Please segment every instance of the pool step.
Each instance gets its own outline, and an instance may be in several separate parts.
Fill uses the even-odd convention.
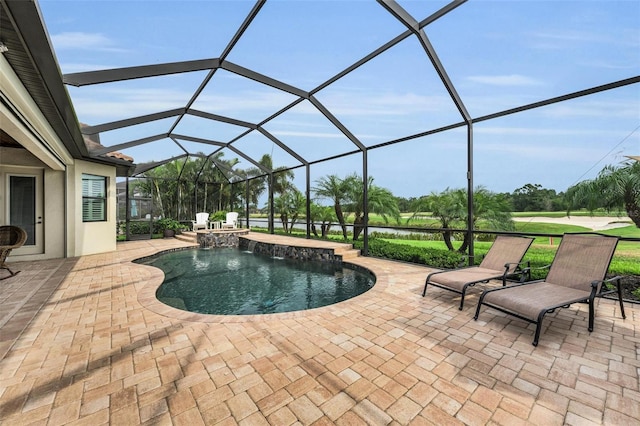
[[[355,250],[350,250],[341,254],[343,262],[344,261],[345,261],[359,257],[361,253],[360,250],[357,250],[353,249]]]
[[[341,256],[343,261],[345,261],[359,257],[361,253],[361,251],[357,249],[336,249],[335,248],[334,253]]]
[[[197,242],[197,235],[195,232],[189,231],[182,231],[182,233],[173,237],[179,240],[187,242],[196,244]]]

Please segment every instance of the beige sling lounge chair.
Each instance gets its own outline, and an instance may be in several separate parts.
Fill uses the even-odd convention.
[[[14,272],[5,264],[6,259],[12,250],[21,247],[26,242],[27,234],[25,230],[17,226],[6,225],[4,226],[0,226],[0,269],[5,269],[9,271],[10,275],[6,277],[0,278],[2,280],[9,278],[18,274],[21,271]]]
[[[478,318],[482,305],[488,306],[526,321],[537,324],[533,342],[534,347],[538,344],[543,316],[558,308],[567,307],[573,303],[582,302],[589,304],[589,332],[593,330],[595,312],[594,303],[595,296],[600,296],[601,286],[607,282],[616,282],[622,318],[626,317],[624,311],[620,286],[620,276],[604,281],[605,276],[608,269],[618,241],[617,237],[594,234],[564,234],[548,273],[547,277],[543,280],[520,284],[503,288],[486,290],[481,294],[474,319]]]
[[[522,267],[522,259],[532,242],[533,238],[514,236],[498,236],[479,265],[430,273],[427,277],[422,295],[424,297],[426,293],[428,284],[434,286],[461,294],[459,310],[463,309],[465,295],[468,288],[480,283],[485,283],[493,279],[501,280],[504,287],[507,279],[523,274],[527,269]]]

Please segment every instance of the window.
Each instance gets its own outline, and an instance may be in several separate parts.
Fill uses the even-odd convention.
[[[82,206],[83,222],[106,221],[106,185],[107,179],[106,177],[83,174],[82,177]]]

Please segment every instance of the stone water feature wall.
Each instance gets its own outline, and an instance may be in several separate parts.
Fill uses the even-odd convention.
[[[244,230],[222,231],[197,231],[197,242],[201,248],[228,247],[239,247],[240,235],[245,235],[249,233],[249,230]]]
[[[304,261],[342,262],[342,256],[334,254],[333,250],[329,249],[302,247],[288,246],[283,245],[258,242],[244,238],[240,238],[238,247],[242,250],[247,250],[256,254],[260,254],[272,257],[277,257],[294,259]]]

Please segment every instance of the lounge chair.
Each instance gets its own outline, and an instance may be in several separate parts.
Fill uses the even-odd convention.
[[[225,222],[222,223],[222,228],[228,228],[235,229],[237,228],[238,214],[237,212],[230,212],[226,214],[226,218]]]
[[[20,271],[14,272],[7,266],[5,262],[12,250],[21,247],[26,242],[27,234],[25,230],[17,226],[6,225],[4,226],[0,226],[0,269],[5,269],[9,271],[10,275],[6,277],[0,278],[2,280],[12,277],[18,274]]]
[[[430,273],[426,279],[422,296],[426,296],[427,286],[431,285],[457,293],[461,295],[459,310],[463,309],[465,295],[468,288],[480,283],[485,283],[491,280],[501,280],[504,287],[506,280],[521,275],[528,269],[523,267],[522,259],[532,242],[533,238],[513,236],[498,236],[479,265]]]
[[[624,311],[620,286],[620,277],[604,280],[618,241],[617,237],[594,234],[564,234],[548,273],[545,279],[502,288],[486,290],[481,294],[474,319],[478,319],[481,307],[485,305],[537,325],[533,342],[534,347],[538,344],[543,317],[558,308],[567,307],[573,303],[582,302],[589,304],[589,321],[588,330],[592,332],[595,314],[594,299],[603,293],[599,293],[603,284],[610,282],[616,282],[622,318],[626,317]]]
[[[208,229],[209,225],[209,213],[206,212],[196,213],[196,220],[192,221],[193,230],[194,232],[198,230],[199,229]]]

